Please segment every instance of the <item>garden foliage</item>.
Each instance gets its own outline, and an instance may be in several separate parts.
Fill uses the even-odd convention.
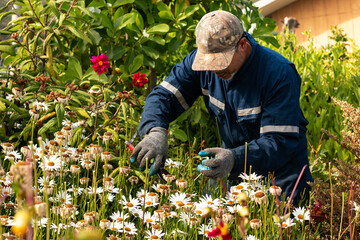
[[[313,186],[327,186],[334,183],[351,183],[349,176],[356,176],[358,168],[341,168],[358,157],[358,150],[345,142],[340,144],[325,138],[321,128],[338,137],[344,135],[346,141],[354,139],[354,135],[342,133],[344,129],[342,111],[333,105],[332,97],[348,102],[357,107],[360,100],[359,75],[358,71],[360,52],[339,28],[333,27],[332,43],[320,49],[315,47],[310,37],[307,45],[299,47],[293,35],[275,35],[275,21],[261,16],[251,2],[244,0],[229,1],[225,0],[207,1],[169,0],[165,1],[151,0],[9,0],[0,11],[0,21],[8,23],[0,32],[6,39],[0,41],[0,140],[4,151],[1,158],[4,169],[0,169],[0,176],[6,172],[6,177],[0,178],[2,195],[0,202],[9,197],[20,205],[27,205],[22,197],[34,194],[24,189],[42,188],[42,196],[46,206],[46,216],[54,220],[54,229],[61,229],[72,221],[61,222],[57,210],[63,209],[63,218],[74,217],[73,221],[79,220],[75,213],[76,208],[84,218],[94,220],[97,225],[103,224],[114,208],[105,209],[111,195],[116,193],[115,200],[122,206],[142,186],[146,190],[155,189],[157,196],[162,191],[153,179],[149,180],[146,173],[131,168],[131,173],[138,182],[129,184],[128,151],[125,146],[125,141],[130,140],[135,134],[146,97],[155,85],[164,80],[174,64],[195,48],[194,29],[200,18],[209,11],[220,9],[231,11],[241,19],[245,29],[259,41],[279,52],[295,64],[303,81],[301,103],[305,116],[309,121],[308,129],[309,151],[312,172],[315,178],[321,180]],[[197,173],[193,165],[199,160],[195,155],[199,149],[221,145],[216,126],[211,122],[203,101],[199,98],[192,107],[171,124],[169,138],[169,156],[180,160],[168,163],[170,167],[180,164],[169,172],[178,178],[186,178],[190,183],[187,190],[197,192],[196,199],[201,202],[201,194],[207,181]],[[309,229],[301,220],[291,232],[288,227],[296,223],[278,217],[274,194],[266,206],[254,202],[254,193],[243,201],[236,198],[250,212],[234,219],[237,224],[228,229],[218,221],[211,225],[221,232],[230,230],[240,236],[253,234],[260,238],[285,236],[295,239],[299,234],[305,239]],[[339,184],[337,195],[328,204],[323,191],[315,190],[314,199],[323,202],[323,208],[316,205],[312,212],[318,217],[323,217],[326,234],[348,236],[353,233],[357,218],[337,232],[328,231],[331,221],[340,221],[344,209],[334,209],[334,201],[339,207],[346,199],[350,210],[357,199],[348,198],[346,185]],[[99,195],[90,193],[101,184],[105,188],[106,180],[116,185],[111,194],[106,190]],[[192,236],[197,236],[197,228],[189,228],[186,222],[181,224],[172,219],[170,226],[182,227]],[[45,178],[53,173],[56,180],[54,195],[49,205],[50,185]],[[21,184],[13,186],[14,191],[3,186],[13,174],[17,175]],[[334,158],[342,159],[346,162],[333,171],[329,171],[328,161]],[[244,221],[253,219],[263,220],[262,230],[250,229],[250,224]],[[36,161],[31,180],[24,176],[32,176],[21,162]],[[50,238],[50,229],[48,225],[45,229],[37,229],[35,233],[44,238]],[[71,154],[82,155],[85,148],[84,159],[76,164],[68,159]],[[12,215],[16,204],[10,203],[0,214]],[[138,239],[145,235],[144,220],[136,220],[140,227]],[[74,192],[77,188],[87,189],[80,199]],[[52,238],[59,238],[65,235],[60,230],[53,233]],[[255,185],[253,189],[264,191],[270,187]],[[282,232],[276,227],[282,220],[286,230]],[[221,187],[215,195],[220,196],[220,201],[225,195]],[[159,203],[170,204],[167,194]],[[188,196],[178,194],[179,199],[189,201]],[[69,204],[68,188],[73,190]],[[208,229],[207,222],[203,222],[202,230]],[[20,155],[15,151],[24,146]],[[118,186],[124,187],[120,196]],[[344,146],[354,152],[343,151]],[[134,145],[139,141],[139,137],[135,137]],[[286,207],[282,201],[281,212]],[[52,153],[59,157],[51,159]],[[355,216],[356,212],[346,211]],[[33,151],[42,148],[39,153]]]

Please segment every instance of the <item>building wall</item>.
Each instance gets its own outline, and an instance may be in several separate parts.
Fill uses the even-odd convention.
[[[314,39],[314,43],[319,46],[328,44],[329,40],[328,36],[331,35],[330,26],[336,26],[341,27],[348,36],[354,40],[356,44],[360,46],[360,0],[297,0],[297,1],[281,9],[280,9],[268,16],[277,21],[278,32],[282,32],[282,25],[281,21],[287,16],[296,18],[300,24],[299,28],[297,28],[295,33],[300,44],[306,42],[307,38],[302,33],[306,30],[312,31],[310,36]]]

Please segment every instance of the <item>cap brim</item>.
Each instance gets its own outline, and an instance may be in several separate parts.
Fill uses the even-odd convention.
[[[208,52],[207,54],[201,53],[198,49],[194,60],[194,61],[192,65],[192,69],[195,71],[220,71],[226,69],[230,64],[232,60],[235,51],[235,47],[230,50],[225,52],[213,53],[209,54]]]

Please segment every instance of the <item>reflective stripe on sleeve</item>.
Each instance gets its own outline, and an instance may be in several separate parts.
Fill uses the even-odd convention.
[[[209,101],[214,105],[219,108],[223,110],[225,110],[225,104],[217,99],[209,95],[209,90],[205,89],[202,89],[202,94],[209,97]]]
[[[171,92],[175,95],[179,102],[186,111],[189,108],[188,104],[187,104],[185,99],[182,94],[178,89],[168,82],[164,81],[160,84],[160,85],[164,87],[166,89]]]
[[[282,125],[284,126],[268,125],[260,128],[260,133],[275,132],[293,133],[299,133],[299,128],[298,126]]]
[[[250,108],[242,109],[238,109],[238,116],[245,116],[250,115],[257,114],[261,113],[261,106],[257,106],[259,107]]]

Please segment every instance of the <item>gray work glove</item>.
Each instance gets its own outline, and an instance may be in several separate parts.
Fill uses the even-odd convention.
[[[130,161],[133,163],[136,159],[139,164],[139,166],[142,171],[146,168],[146,161],[148,161],[148,166],[150,166],[150,160],[154,158],[154,161],[150,168],[149,173],[150,176],[155,175],[161,166],[162,166],[166,159],[168,149],[167,130],[163,128],[159,127],[153,127],[149,132],[143,139],[141,142],[136,145],[133,152],[130,157]]]
[[[208,159],[203,160],[201,165],[198,165],[197,169],[205,176],[212,178],[222,178],[227,177],[233,168],[234,164],[234,156],[231,150],[230,150],[223,148],[208,148],[199,152],[198,154],[200,157],[204,157],[215,156],[214,158]]]

